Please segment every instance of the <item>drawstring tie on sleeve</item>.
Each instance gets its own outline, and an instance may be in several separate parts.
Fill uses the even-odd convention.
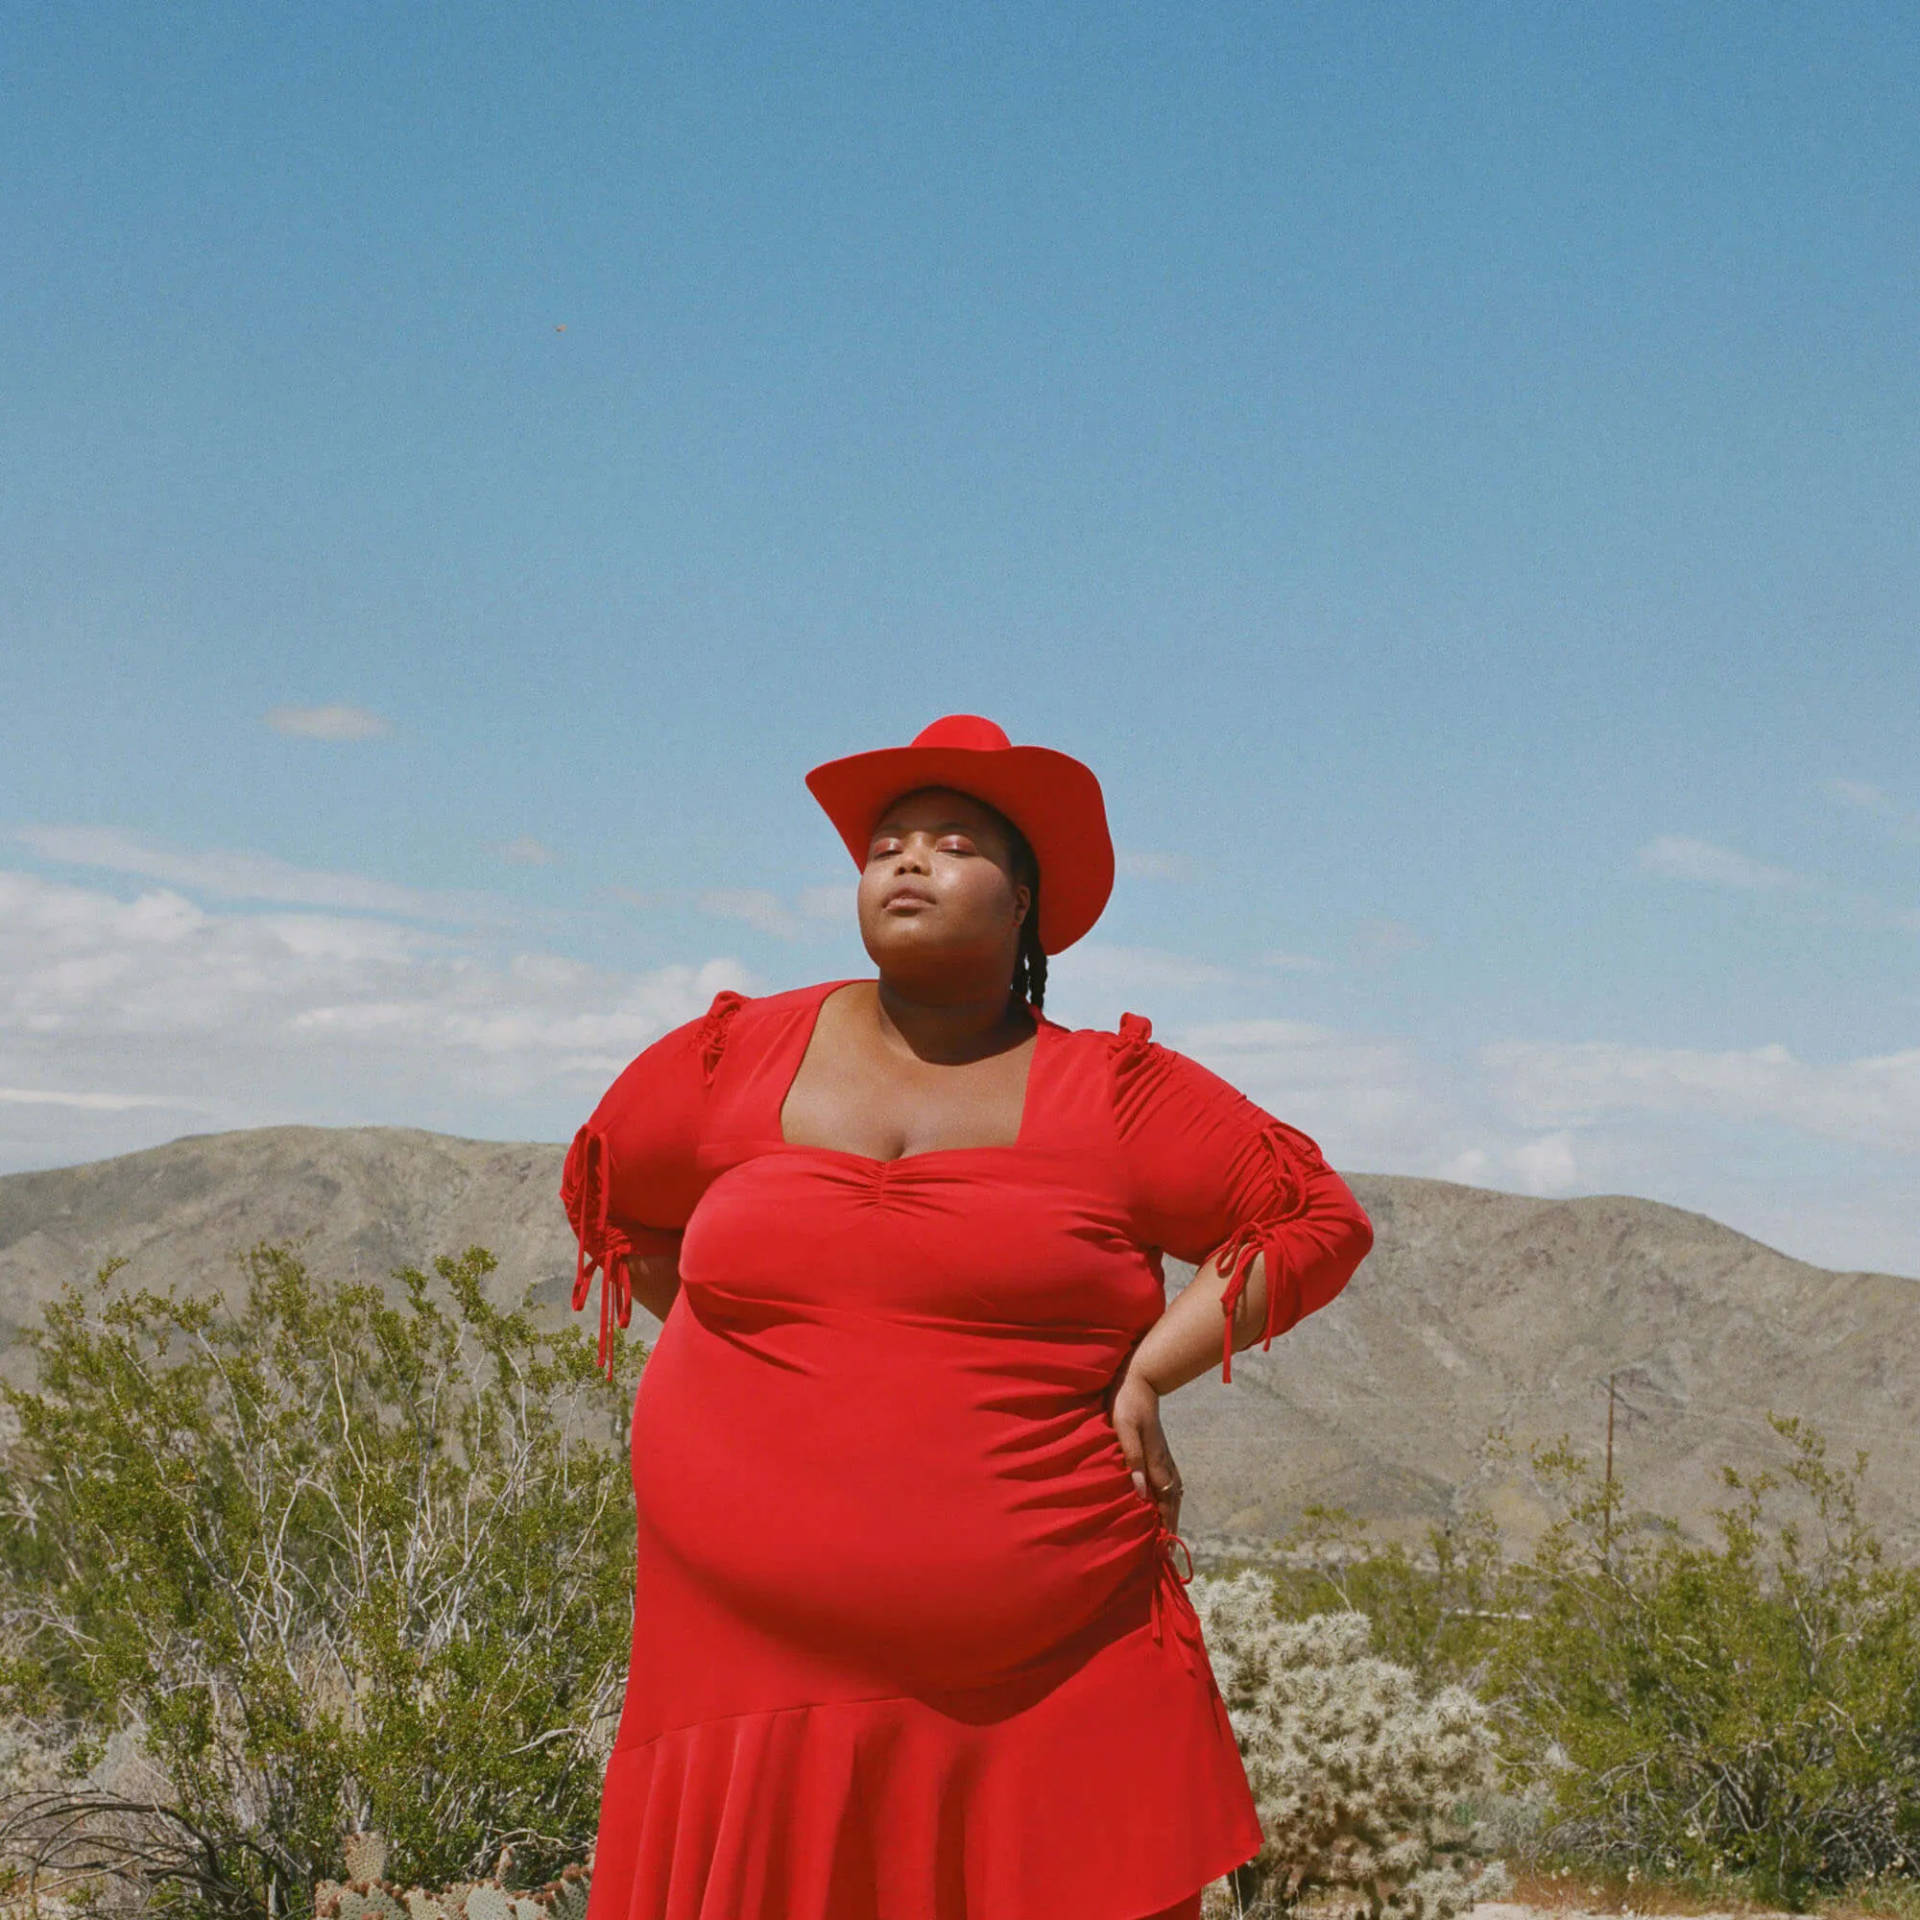
[[[578,1249],[571,1303],[575,1312],[585,1306],[596,1268],[602,1279],[599,1327],[598,1362],[611,1381],[614,1372],[612,1354],[614,1323],[624,1329],[630,1324],[632,1295],[629,1263],[633,1248],[628,1236],[609,1222],[605,1137],[584,1125],[571,1145],[563,1171],[562,1202],[577,1235]]]
[[[597,1359],[611,1381],[613,1374],[614,1327],[627,1328],[632,1310],[631,1262],[636,1255],[669,1254],[678,1251],[679,1231],[628,1222],[629,1232],[611,1219],[612,1174],[607,1137],[591,1119],[575,1135],[564,1164],[560,1198],[576,1235],[578,1249],[571,1305],[576,1312],[586,1304],[596,1270],[602,1278]],[[693,1028],[692,1038],[703,1084],[712,1086],[727,1047],[732,1025],[747,997],[736,991],[721,990]]]
[[[1220,1299],[1223,1318],[1223,1383],[1230,1383],[1235,1314],[1246,1288],[1254,1260],[1263,1255],[1266,1293],[1261,1343],[1263,1351],[1300,1319],[1302,1307],[1300,1280],[1288,1261],[1280,1229],[1285,1223],[1299,1216],[1306,1208],[1306,1181],[1277,1123],[1262,1130],[1258,1137],[1268,1163],[1270,1201],[1257,1217],[1239,1227],[1215,1257],[1227,1280]]]
[[[1156,1575],[1151,1604],[1152,1637],[1157,1645],[1165,1645],[1170,1634],[1184,1666],[1192,1674],[1205,1665],[1205,1646],[1198,1614],[1186,1590],[1194,1575],[1191,1554],[1183,1539],[1159,1520],[1155,1535]]]
[[[1254,1135],[1254,1150],[1264,1164],[1254,1168],[1252,1185],[1265,1197],[1255,1214],[1236,1228],[1213,1257],[1226,1282],[1220,1301],[1223,1319],[1222,1380],[1230,1384],[1234,1317],[1256,1259],[1265,1254],[1266,1308],[1261,1336],[1263,1349],[1300,1319],[1303,1305],[1300,1276],[1291,1270],[1280,1229],[1307,1209],[1307,1171],[1295,1141],[1304,1139],[1276,1120]],[[1164,1070],[1165,1057],[1153,1042],[1151,1022],[1141,1015],[1125,1013],[1110,1044],[1117,1085],[1139,1099]],[[1157,1253],[1149,1256],[1159,1272]]]

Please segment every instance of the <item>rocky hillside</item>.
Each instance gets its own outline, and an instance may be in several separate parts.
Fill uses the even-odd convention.
[[[1348,1506],[1388,1535],[1417,1533],[1471,1493],[1488,1502],[1511,1538],[1529,1537],[1542,1514],[1524,1471],[1486,1458],[1486,1435],[1502,1427],[1519,1443],[1566,1434],[1596,1457],[1605,1437],[1607,1375],[1617,1377],[1616,1467],[1634,1499],[1700,1527],[1719,1494],[1719,1467],[1781,1458],[1763,1417],[1769,1409],[1812,1417],[1843,1455],[1868,1450],[1872,1516],[1902,1553],[1920,1556],[1920,1283],[1885,1276],[1831,1273],[1787,1258],[1701,1216],[1633,1198],[1541,1201],[1426,1180],[1358,1175],[1354,1184],[1377,1225],[1377,1251],[1344,1296],[1272,1349],[1238,1357],[1232,1386],[1203,1380],[1168,1402],[1168,1422],[1190,1491],[1183,1531],[1215,1543],[1276,1533],[1309,1502]],[[25,1381],[32,1365],[18,1335],[65,1280],[88,1276],[109,1253],[129,1256],[128,1281],[226,1289],[236,1284],[235,1251],[262,1239],[298,1242],[317,1270],[367,1278],[479,1241],[499,1255],[501,1296],[529,1287],[542,1314],[564,1316],[574,1252],[555,1198],[561,1153],[555,1146],[482,1143],[405,1130],[282,1128],[196,1138],[89,1166],[0,1177],[0,1376]]]

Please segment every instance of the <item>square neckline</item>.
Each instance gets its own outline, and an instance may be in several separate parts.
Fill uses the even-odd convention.
[[[773,1110],[773,1140],[785,1151],[822,1153],[880,1170],[907,1162],[964,1155],[1008,1153],[1026,1149],[1034,1104],[1034,1088],[1044,1036],[1053,1025],[1039,1010],[1031,1010],[1035,1021],[1034,1045],[1022,1091],[1020,1117],[1012,1142],[936,1148],[886,1158],[848,1149],[787,1140],[784,1131],[784,1109],[806,1060],[826,1002],[852,985],[878,984],[876,980],[858,977],[828,983],[801,1024],[798,1052],[791,1070],[781,1084]]]

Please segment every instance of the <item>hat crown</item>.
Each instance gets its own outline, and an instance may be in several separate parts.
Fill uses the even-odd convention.
[[[1004,730],[990,719],[970,714],[952,714],[936,720],[921,731],[912,742],[913,747],[939,747],[978,750],[1006,750],[1013,744]]]

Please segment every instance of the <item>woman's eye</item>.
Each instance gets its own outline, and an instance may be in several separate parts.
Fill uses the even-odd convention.
[[[889,856],[900,851],[901,843],[895,839],[876,840],[870,847],[868,857],[869,861]]]
[[[969,854],[974,850],[970,842],[957,836],[949,836],[938,842],[938,851],[950,853]]]

